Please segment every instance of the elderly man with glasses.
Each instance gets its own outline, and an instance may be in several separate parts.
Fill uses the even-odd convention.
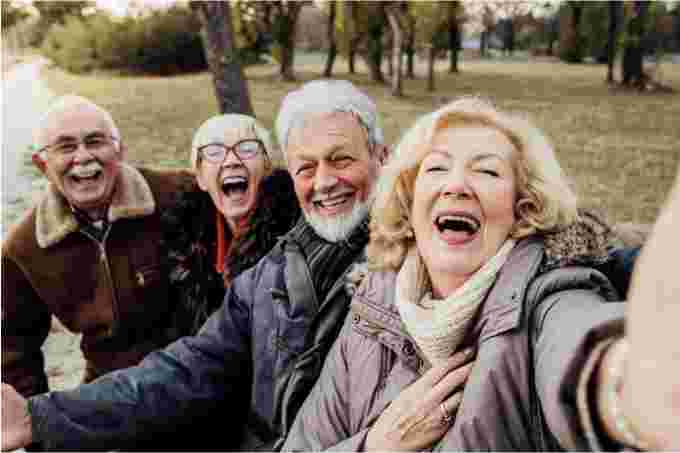
[[[194,177],[188,172],[161,172],[131,167],[124,162],[126,147],[110,114],[86,99],[75,96],[65,96],[56,100],[44,115],[35,132],[33,161],[50,183],[35,206],[12,228],[2,244],[2,381],[11,384],[24,396],[48,392],[48,384],[42,347],[50,329],[51,317],[55,315],[70,332],[82,334],[81,348],[87,363],[83,381],[88,382],[109,371],[137,364],[150,351],[163,347],[176,338],[169,329],[173,308],[168,303],[168,285],[158,246],[162,237],[160,214],[174,204],[176,194],[194,187]]]

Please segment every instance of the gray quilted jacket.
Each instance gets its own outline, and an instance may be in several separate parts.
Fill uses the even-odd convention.
[[[546,245],[541,239],[527,239],[518,244],[499,274],[464,342],[477,346],[477,358],[464,390],[463,399],[450,430],[435,448],[442,450],[552,450],[560,448],[582,450],[617,448],[592,425],[587,403],[588,385],[578,385],[579,378],[593,371],[586,358],[601,340],[622,333],[624,303],[614,303],[618,295],[605,276],[591,267],[561,264],[552,269],[546,269]],[[299,413],[284,446],[284,450],[362,450],[368,429],[389,403],[428,369],[429,365],[405,330],[393,301],[395,272],[368,273],[354,296],[347,320],[325,363],[321,376]]]

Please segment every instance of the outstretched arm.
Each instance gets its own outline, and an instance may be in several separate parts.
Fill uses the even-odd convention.
[[[110,373],[89,384],[82,385],[73,391],[48,393],[30,398],[28,404],[7,387],[2,387],[2,450],[22,447],[32,441],[44,442],[46,449],[77,450],[107,450],[132,447],[137,441],[149,439],[153,435],[172,431],[174,427],[209,410],[227,397],[232,401],[243,401],[242,394],[249,394],[250,344],[250,305],[246,302],[248,291],[238,291],[235,283],[227,293],[223,306],[206,323],[197,336],[184,338],[159,351],[150,354],[138,366]],[[233,426],[233,436],[240,434],[241,426]],[[27,429],[26,412],[30,412],[30,423]]]
[[[667,449],[680,450],[680,345],[678,333],[678,321],[680,317],[680,279],[678,275],[678,234],[680,230],[680,174],[668,199],[637,262],[631,284],[626,325],[626,345],[620,343],[612,347],[603,361],[601,376],[601,381],[615,379],[619,369],[622,376],[617,411],[612,412],[605,402],[603,411],[605,425],[623,442],[626,432],[637,438],[641,446],[657,450]],[[612,395],[603,391],[599,399],[606,402]],[[602,389],[612,388],[603,382]]]

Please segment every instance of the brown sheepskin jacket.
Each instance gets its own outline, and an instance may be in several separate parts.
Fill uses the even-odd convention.
[[[548,237],[534,237],[523,240],[516,245],[470,327],[463,345],[474,345],[477,351],[475,363],[464,389],[463,398],[449,431],[433,449],[448,451],[490,450],[495,451],[537,451],[562,449],[595,450],[616,448],[597,427],[597,421],[589,411],[593,372],[607,339],[622,333],[624,303],[616,303],[617,293],[605,276],[590,266],[599,263],[606,255],[605,241],[591,222]],[[350,314],[324,365],[321,376],[299,412],[284,446],[283,451],[362,451],[368,430],[383,411],[404,389],[420,377],[430,366],[405,328],[394,302],[395,272],[373,272],[364,276],[352,301]]]
[[[89,381],[109,371],[137,364],[147,353],[166,345],[173,339],[168,324],[174,307],[168,306],[167,272],[162,269],[159,248],[161,236],[160,213],[173,204],[176,194],[194,187],[194,177],[189,171],[159,171],[137,168],[123,164],[109,212],[110,229],[101,241],[83,231],[62,195],[51,184],[38,203],[10,232],[2,245],[2,381],[11,384],[25,397],[48,391],[42,346],[50,330],[51,316],[55,315],[70,332],[82,334],[81,349],[87,362],[84,381]]]

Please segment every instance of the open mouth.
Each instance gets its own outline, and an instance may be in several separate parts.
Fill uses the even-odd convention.
[[[100,166],[96,166],[76,167],[71,170],[68,175],[74,182],[79,183],[93,181],[91,182],[97,181],[102,174],[102,170]]]
[[[224,194],[228,197],[237,196],[241,196],[247,192],[248,186],[248,178],[244,176],[230,176],[223,179],[221,184],[221,188]]]
[[[441,234],[447,236],[452,236],[461,239],[467,239],[472,237],[477,234],[481,227],[481,224],[479,220],[473,216],[468,214],[446,214],[437,217],[435,220],[435,225]]]
[[[353,192],[347,192],[335,195],[326,197],[322,199],[312,200],[313,205],[317,208],[329,209],[333,209],[338,207],[342,205],[352,198],[354,194]]]

